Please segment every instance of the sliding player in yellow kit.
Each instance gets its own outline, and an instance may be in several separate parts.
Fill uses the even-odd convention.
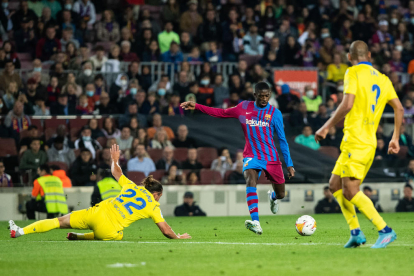
[[[330,189],[337,200],[351,230],[351,237],[345,248],[357,247],[367,241],[361,230],[355,210],[355,206],[376,226],[379,232],[379,237],[376,242],[371,248],[384,248],[396,239],[396,233],[385,222],[376,210],[371,200],[360,191],[360,186],[369,170],[374,158],[377,144],[376,131],[385,106],[388,103],[394,110],[395,118],[394,133],[389,145],[388,154],[397,154],[399,150],[399,135],[404,111],[391,82],[388,77],[382,74],[374,68],[370,62],[371,56],[366,43],[362,41],[356,41],[351,44],[348,60],[354,65],[345,72],[343,101],[339,106],[335,113],[315,135],[315,141],[324,140],[330,127],[334,126],[345,117],[344,136],[341,145],[341,153],[332,172],[330,183]]]
[[[121,240],[123,237],[123,229],[127,227],[134,222],[141,219],[151,218],[165,236],[171,239],[185,239],[192,238],[186,233],[182,235],[176,234],[165,221],[160,210],[158,202],[162,195],[163,189],[161,184],[150,176],[144,179],[141,184],[144,186],[138,186],[123,175],[122,171],[118,164],[120,153],[119,146],[113,145],[110,150],[112,161],[111,170],[114,177],[122,187],[120,194],[115,198],[110,198],[90,208],[73,212],[67,215],[57,218],[38,221],[23,228],[18,227],[11,219],[9,222],[11,238],[16,238],[27,234],[47,232],[53,229],[62,228],[85,229],[91,229],[93,232],[83,234],[79,233],[68,233],[67,239],[71,240]]]

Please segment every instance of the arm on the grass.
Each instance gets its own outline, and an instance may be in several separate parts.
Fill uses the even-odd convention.
[[[157,223],[157,225],[164,236],[170,239],[190,239],[191,237],[189,234],[185,233],[181,235],[180,234],[176,234],[168,224],[168,223],[164,221],[162,222]]]

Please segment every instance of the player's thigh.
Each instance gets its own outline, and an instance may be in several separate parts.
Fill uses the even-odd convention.
[[[281,164],[277,162],[277,163],[268,162],[265,169],[264,170],[266,178],[270,181],[274,187],[285,183],[285,180],[282,166]]]
[[[90,223],[91,213],[90,215],[91,208],[87,208],[89,209],[78,210],[80,211],[74,211],[70,213],[69,220],[70,220],[69,223],[70,228],[77,229],[90,229],[89,225]]]
[[[246,185],[249,187],[256,187],[257,183],[257,181],[261,172],[255,169],[247,169],[243,171],[243,174],[246,181]]]
[[[60,228],[63,229],[71,228],[70,219],[70,214],[68,214],[58,218],[60,224]]]

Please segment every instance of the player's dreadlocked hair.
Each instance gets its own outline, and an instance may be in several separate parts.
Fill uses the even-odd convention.
[[[143,185],[144,185],[147,190],[152,193],[155,192],[162,192],[163,190],[163,188],[160,182],[154,179],[152,175],[150,175],[144,179],[141,183]]]

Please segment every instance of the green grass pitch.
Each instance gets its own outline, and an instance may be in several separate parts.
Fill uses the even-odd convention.
[[[313,215],[317,222],[317,230],[313,236],[303,237],[296,233],[294,225],[298,216],[262,216],[260,219],[264,232],[262,236],[258,236],[244,228],[245,217],[170,218],[166,220],[177,233],[187,232],[193,236],[193,240],[169,240],[163,237],[151,220],[138,221],[124,231],[124,240],[119,242],[85,241],[67,241],[65,237],[68,230],[54,230],[48,233],[28,235],[15,239],[9,239],[8,222],[0,222],[0,275],[26,276],[71,275],[235,275],[348,275],[414,275],[414,213],[382,214],[388,224],[396,230],[398,237],[387,249],[371,250],[369,245],[374,243],[377,237],[377,231],[363,216],[359,215],[362,229],[367,237],[367,245],[354,249],[344,249],[343,245],[349,239],[349,231],[342,215]],[[18,222],[19,227],[27,225],[28,221]]]

